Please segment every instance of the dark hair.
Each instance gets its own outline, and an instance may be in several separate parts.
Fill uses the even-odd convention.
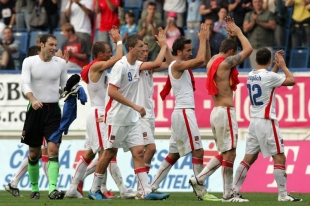
[[[32,46],[28,48],[27,53],[27,57],[32,56],[38,55],[39,54],[37,53],[41,51],[41,47],[36,45],[34,46]]]
[[[185,46],[185,44],[191,44],[191,39],[186,39],[186,38],[182,36],[182,37],[177,38],[173,43],[172,48],[172,55],[175,56],[177,55],[177,50],[183,50]]]
[[[135,47],[139,40],[143,41],[143,39],[140,35],[136,34],[131,34],[133,35],[129,35],[126,39],[125,46],[128,53],[129,51],[129,47]]]
[[[256,60],[258,65],[267,65],[269,62],[271,58],[271,52],[266,48],[260,48],[262,49],[258,49],[256,55]]]
[[[226,54],[229,50],[234,49],[232,50],[237,51],[238,45],[236,41],[231,39],[224,39],[226,40],[222,41],[221,46],[220,44],[219,52]]]
[[[125,16],[126,15],[127,15],[132,18],[135,18],[135,14],[133,12],[130,11],[126,12]]]
[[[103,52],[104,54],[105,50],[105,45],[109,45],[109,44],[103,41],[98,41],[94,43],[92,47],[91,52],[94,59],[95,57],[95,60],[98,56],[99,52]]]
[[[157,7],[157,4],[154,2],[149,2],[147,5],[147,7],[152,6]]]
[[[41,43],[45,44],[48,40],[50,38],[57,40],[57,39],[54,35],[50,34],[43,34],[40,38],[40,43]]]

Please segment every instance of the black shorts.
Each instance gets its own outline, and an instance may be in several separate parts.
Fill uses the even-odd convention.
[[[31,103],[29,103],[25,121],[21,138],[21,142],[26,144],[32,147],[38,147],[42,145],[42,139],[45,138],[47,142],[50,136],[56,131],[57,131],[60,125],[61,117],[61,110],[58,103],[42,103],[43,105],[42,109],[34,110],[32,107]],[[61,141],[59,139],[59,144]]]

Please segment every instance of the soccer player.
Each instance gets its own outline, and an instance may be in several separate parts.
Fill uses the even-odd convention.
[[[117,47],[115,56],[111,57],[112,55],[111,49],[109,44],[101,41],[95,42],[92,48],[92,53],[95,59],[95,60],[83,68],[81,74],[82,78],[87,84],[88,93],[91,101],[91,109],[86,122],[86,142],[85,144],[86,150],[84,154],[81,158],[78,164],[69,189],[66,194],[66,197],[73,198],[83,198],[83,195],[76,189],[79,183],[84,180],[83,177],[91,161],[93,161],[97,153],[102,154],[103,150],[103,139],[105,124],[102,122],[97,122],[96,119],[104,114],[105,98],[108,82],[107,69],[112,67],[123,55],[122,38],[117,27],[114,27],[110,32],[110,36],[114,43],[117,43]],[[110,172],[118,187],[122,198],[133,198],[136,194],[127,190],[123,183],[122,176],[116,162],[116,157],[114,157],[110,164]],[[117,196],[110,192],[103,183],[101,186],[101,191],[106,198],[113,198]],[[106,183],[107,171],[104,175],[104,183]],[[97,163],[97,160],[93,162]]]
[[[196,58],[191,59],[192,53],[191,40],[180,37],[174,41],[172,48],[175,59],[169,66],[168,71],[168,79],[163,91],[161,93],[163,100],[170,91],[171,87],[176,100],[175,103],[175,107],[171,117],[172,129],[172,133],[170,138],[169,153],[162,163],[152,184],[152,189],[157,191],[159,185],[166,176],[172,167],[179,158],[192,152],[192,157],[193,171],[195,175],[199,174],[203,168],[203,156],[204,152],[195,115],[194,88],[195,90],[194,77],[190,68],[197,68],[209,61],[211,57],[210,53],[209,36],[209,30],[205,24],[201,24],[201,28],[198,34],[200,41],[199,49]],[[206,192],[205,200],[206,199],[214,201],[220,200],[214,196]],[[171,86],[166,86],[171,84]]]
[[[18,171],[9,184],[5,186],[5,190],[11,193],[14,197],[21,196],[20,193],[19,189],[17,187],[21,179],[26,173],[28,170],[28,155],[22,162]],[[45,139],[43,137],[41,149],[42,155],[42,167],[47,179],[48,179],[47,165],[48,161],[47,148],[47,143]],[[38,55],[41,51],[41,47],[39,46],[32,46],[28,48],[27,53],[27,57]]]
[[[167,62],[163,62],[161,66],[155,70],[146,70],[140,71],[138,91],[137,94],[137,104],[142,106],[146,109],[146,114],[144,117],[140,117],[140,121],[141,125],[143,138],[145,147],[144,148],[144,163],[148,173],[151,166],[151,162],[154,155],[156,151],[156,147],[154,139],[155,121],[154,109],[153,102],[153,71],[161,71],[166,70],[173,59],[170,49],[167,46],[165,57]],[[138,59],[143,62],[144,62],[143,66],[146,67],[151,66],[152,68],[152,63],[147,63],[148,57],[148,44],[144,41],[143,51],[143,55]],[[141,185],[138,185],[138,190],[141,190]]]
[[[149,182],[149,178],[143,161],[144,145],[139,118],[139,114],[143,117],[146,113],[145,109],[141,106],[135,104],[137,96],[137,91],[139,79],[139,74],[140,70],[144,70],[143,62],[137,60],[142,55],[143,43],[142,39],[139,35],[135,34],[127,37],[126,43],[127,55],[117,62],[112,69],[109,82],[107,98],[105,109],[105,115],[104,119],[107,126],[106,132],[104,135],[104,150],[97,165],[91,190],[89,192],[89,199],[102,200],[103,196],[99,189],[102,182],[103,175],[110,161],[117,154],[117,148],[123,148],[125,152],[130,150],[132,154],[135,171],[138,181],[142,186],[143,190],[138,194],[138,198],[147,200],[152,199],[164,199],[168,197],[168,194],[161,194],[152,192]],[[147,68],[150,69],[154,69],[159,67],[163,61],[165,53],[167,47],[165,35],[162,29],[159,27],[159,33],[157,37],[161,49],[156,59],[152,63],[154,68]]]
[[[275,65],[272,71],[268,71],[269,66],[271,63],[271,52],[266,48],[262,48],[257,51],[256,56],[256,61],[258,66],[249,73],[247,83],[248,93],[251,101],[250,112],[250,123],[246,140],[246,153],[243,160],[237,168],[234,180],[233,191],[238,194],[250,167],[256,160],[260,151],[264,158],[272,156],[274,163],[274,169],[273,174],[278,187],[278,201],[291,201],[295,202],[302,201],[302,199],[296,198],[288,194],[286,188],[286,180],[285,166],[286,158],[284,152],[284,145],[282,135],[280,131],[276,115],[276,107],[275,88],[282,86],[292,86],[296,83],[294,77],[287,67],[283,58],[283,51],[278,51],[275,56]],[[285,77],[276,73],[281,68],[285,75]]]
[[[236,54],[237,50],[237,42],[229,38],[223,41],[220,47],[220,53],[212,57],[207,66],[207,88],[209,93],[212,97],[214,105],[210,118],[210,122],[217,147],[221,154],[213,157],[203,170],[201,172],[190,179],[190,183],[198,197],[202,197],[204,195],[205,181],[219,166],[222,166],[223,190],[222,202],[244,202],[245,200],[239,197],[235,197],[230,191],[233,181],[233,164],[235,159],[237,142],[238,128],[233,99],[233,92],[239,82],[238,77],[238,72],[235,67],[246,59],[250,55],[253,50],[249,42],[240,29],[229,16],[226,19],[226,29],[231,37],[236,36],[240,40],[243,49],[240,53]]]
[[[66,62],[61,58],[55,56],[57,41],[56,37],[50,34],[46,34],[41,37],[40,40],[41,51],[39,55],[26,58],[23,63],[22,70],[22,89],[29,101],[28,110],[26,114],[26,118],[21,138],[21,142],[29,145],[28,170],[30,180],[32,188],[31,199],[39,199],[40,196],[38,184],[39,176],[39,160],[41,156],[41,151],[42,139],[47,140],[48,158],[48,176],[49,186],[48,199],[63,199],[65,193],[56,189],[59,170],[58,152],[61,141],[61,139],[50,139],[49,137],[59,128],[61,117],[61,111],[58,104],[59,98],[59,84],[63,90],[67,81],[67,75]]]

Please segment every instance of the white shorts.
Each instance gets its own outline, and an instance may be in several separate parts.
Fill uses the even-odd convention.
[[[181,157],[193,151],[198,149],[203,148],[199,131],[195,114],[195,111],[192,109],[175,109],[172,114],[171,120],[172,124],[172,134],[170,138],[169,154],[170,153],[178,153]]]
[[[87,117],[86,122],[86,135],[85,140],[86,138],[85,145],[85,149],[88,150],[92,150],[94,154],[98,152],[104,148],[103,143],[103,138],[106,126],[104,122],[96,122],[96,118],[101,117],[99,116],[104,115],[104,108],[102,107],[92,107]]]
[[[236,118],[235,108],[231,107],[227,107],[217,106],[219,107],[214,107],[212,111],[210,116],[210,120],[212,131],[214,136],[218,151],[223,152],[225,152],[237,147],[238,131],[238,126]]]
[[[155,143],[154,140],[155,121],[155,119],[140,118],[141,127],[142,131],[143,141],[144,139],[144,145],[153,144]]]
[[[246,154],[255,154],[261,151],[264,158],[278,154],[283,153],[284,151],[284,147],[282,135],[280,132],[279,128],[278,121],[274,120],[258,118],[251,118],[248,133],[246,140]]]
[[[136,146],[144,145],[142,134],[141,126],[142,125],[138,124],[137,125],[125,126],[107,125],[105,134],[104,135],[104,149],[115,148],[123,148],[124,152],[128,152],[130,148]]]

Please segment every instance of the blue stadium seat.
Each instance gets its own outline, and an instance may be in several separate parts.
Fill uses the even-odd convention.
[[[64,36],[62,31],[57,29],[58,30],[54,30],[53,34],[56,36],[57,40],[57,49],[61,49],[62,45],[66,40],[65,36]]]
[[[199,47],[199,39],[197,34],[196,31],[192,30],[184,30],[185,37],[188,39],[191,39],[192,43],[191,41],[192,49],[192,58],[195,58],[197,54]]]
[[[27,29],[26,31],[20,32],[14,31],[13,35],[14,37],[14,39],[18,40],[20,43],[20,53],[19,58],[14,60],[16,68],[21,69],[22,64],[23,60],[26,56],[27,51],[28,47],[28,34]]]
[[[124,8],[136,8],[142,10],[143,0],[125,0],[124,3]]]
[[[135,22],[137,26],[138,24],[138,22],[140,18],[141,10],[142,9],[132,8],[125,8],[124,6],[124,8],[123,10],[125,15],[127,12],[131,12],[134,13],[135,17]]]
[[[290,51],[290,57],[289,68],[306,68],[308,67],[309,57],[309,47],[293,47]]]
[[[48,31],[31,31],[30,33],[30,37],[29,46],[33,46],[36,45],[36,39],[39,35],[48,34]]]
[[[244,60],[243,64],[243,68],[247,69],[251,69],[251,66],[250,59],[248,56],[248,58]]]

